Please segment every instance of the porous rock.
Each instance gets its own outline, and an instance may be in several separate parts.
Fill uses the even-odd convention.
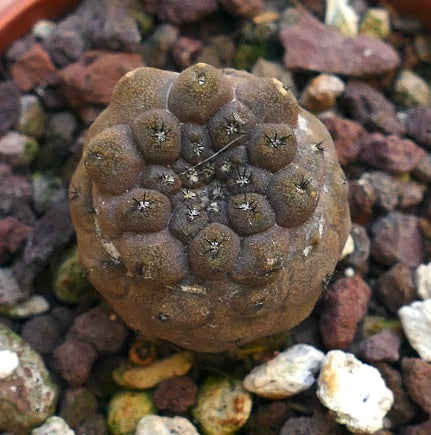
[[[135,435],[171,435],[175,434],[190,435],[199,435],[199,434],[194,425],[188,420],[186,418],[177,416],[173,417],[166,417],[154,415],[149,415],[140,419],[136,428]]]
[[[321,402],[336,414],[336,421],[347,426],[350,431],[357,432],[373,433],[383,428],[383,420],[393,403],[393,394],[386,386],[380,374],[376,368],[362,363],[352,355],[338,350],[329,352],[323,361],[318,383],[317,395]]]
[[[329,348],[345,349],[349,346],[355,335],[357,324],[367,312],[368,302],[371,295],[371,290],[365,281],[360,276],[355,276],[351,278],[341,278],[328,288],[324,294],[322,312],[320,318],[320,331],[325,345]],[[355,304],[350,303],[355,299]]]
[[[52,416],[45,421],[44,424],[32,430],[31,435],[75,435],[75,433],[61,417],[56,416]]]
[[[8,328],[0,323],[0,343],[2,374],[0,381],[0,428],[15,433],[24,433],[45,420],[54,412],[57,398],[57,390],[53,383],[41,357],[23,340]],[[5,363],[8,363],[9,370],[5,371]],[[9,364],[13,358],[13,365]]]
[[[397,311],[400,318],[404,332],[410,344],[418,353],[423,360],[431,362],[431,298],[424,301],[417,301],[402,307]]]
[[[416,288],[418,296],[422,299],[431,299],[431,263],[426,264],[422,264],[416,268],[413,275]]]
[[[280,34],[281,41],[285,49],[284,62],[287,68],[309,70],[344,75],[354,77],[363,77],[383,74],[392,70],[397,67],[400,61],[399,55],[391,46],[376,38],[361,36],[354,38],[345,37],[335,30],[323,24],[309,14],[304,14],[295,24],[283,27]]]
[[[289,397],[307,389],[315,382],[315,374],[319,371],[321,363],[324,357],[323,353],[310,345],[302,344],[297,344],[282,352],[272,359],[262,365],[255,367],[244,379],[243,384],[245,389],[258,395],[272,399],[279,399]]]
[[[428,414],[431,413],[431,364],[428,363],[418,358],[403,358],[401,362],[402,367],[403,379],[410,397]]]

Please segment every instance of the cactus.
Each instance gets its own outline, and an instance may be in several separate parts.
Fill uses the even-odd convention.
[[[334,269],[350,228],[346,182],[328,132],[318,120],[299,107],[293,94],[274,79],[260,78],[233,69],[219,70],[201,62],[179,73],[142,67],[125,75],[116,86],[109,106],[92,125],[87,135],[81,160],[72,179],[70,190],[71,216],[76,229],[80,256],[94,287],[104,296],[130,327],[149,337],[161,338],[193,350],[209,352],[221,351],[292,328],[309,314],[322,290],[325,279]]]

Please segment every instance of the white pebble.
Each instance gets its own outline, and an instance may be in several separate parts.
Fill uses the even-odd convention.
[[[431,262],[426,265],[422,264],[418,267],[416,269],[414,273],[414,279],[416,286],[418,296],[422,299],[431,299]]]
[[[377,369],[358,360],[352,354],[337,350],[328,352],[324,360],[318,382],[317,395],[323,405],[335,413],[336,421],[347,426],[350,431],[355,432],[374,433],[383,427],[383,420],[393,403],[393,394],[386,386],[384,381]]]
[[[409,305],[403,306],[397,311],[400,318],[404,332],[410,344],[418,353],[421,358],[426,361],[431,362],[431,298],[424,301],[416,301]]]
[[[36,428],[32,430],[31,435],[75,435],[75,433],[67,424],[61,417],[55,416],[51,416],[53,417],[48,418],[43,425]]]
[[[136,430],[135,435],[199,435],[199,434],[194,425],[190,421],[185,418],[176,416],[172,418],[153,415],[148,415],[139,420]]]
[[[261,365],[254,368],[245,378],[243,382],[244,388],[249,391],[261,396],[273,399],[279,399],[289,397],[307,389],[315,382],[315,378],[314,374],[318,372],[324,357],[322,352],[309,345],[303,344],[298,344],[291,347],[278,355],[273,359]]]
[[[34,295],[27,299],[18,303],[10,308],[4,308],[4,314],[9,317],[20,318],[25,318],[34,316],[45,312],[49,310],[49,304],[47,300],[43,296],[39,295]]]
[[[17,353],[10,350],[0,350],[0,379],[4,379],[11,375],[19,365],[19,359]]]

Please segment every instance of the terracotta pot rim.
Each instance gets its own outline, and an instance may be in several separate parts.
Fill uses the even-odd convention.
[[[0,54],[2,54],[6,47],[14,41],[27,33],[36,22],[42,19],[55,19],[65,15],[71,9],[77,5],[82,0],[13,0],[8,2],[4,7],[0,6]]]

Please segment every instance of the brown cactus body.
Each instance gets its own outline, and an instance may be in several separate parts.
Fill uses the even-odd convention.
[[[262,79],[234,70],[218,70],[205,64],[197,64],[179,74],[144,67],[129,73],[117,84],[111,103],[90,128],[84,147],[83,156],[73,177],[71,191],[71,214],[76,229],[80,254],[90,280],[130,327],[150,337],[161,338],[198,351],[213,352],[228,349],[293,327],[308,315],[321,292],[325,277],[332,273],[350,228],[346,183],[327,130],[316,118],[299,108],[293,95],[274,79]]]

